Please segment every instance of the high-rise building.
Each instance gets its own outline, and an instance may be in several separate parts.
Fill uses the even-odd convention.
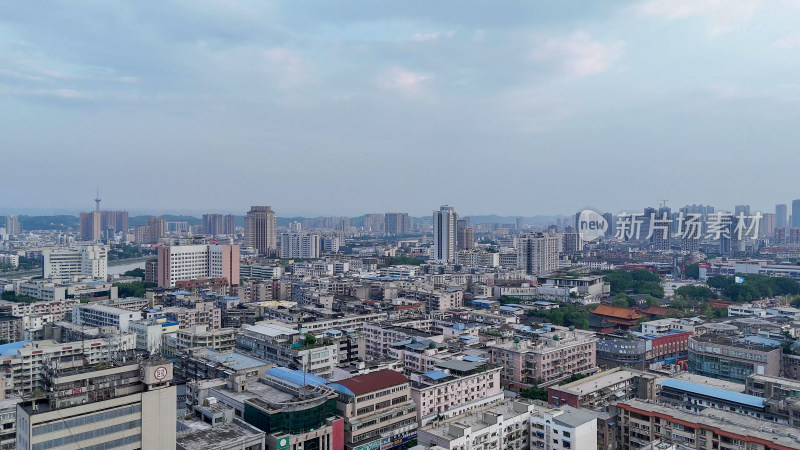
[[[108,246],[94,245],[75,248],[64,248],[46,249],[42,251],[43,259],[43,279],[66,283],[81,278],[89,278],[106,281],[107,276]]]
[[[100,211],[92,211],[90,212],[81,212],[79,218],[79,227],[81,240],[86,241],[99,241],[102,236],[102,223]]]
[[[800,199],[792,200],[791,223],[791,227],[796,228],[800,228]]]
[[[105,230],[112,227],[115,233],[126,233],[128,229],[129,213],[126,211],[121,211],[103,210],[105,211],[100,211],[101,229]]]
[[[370,231],[375,232],[385,232],[385,214],[373,213],[371,214],[365,214],[364,219],[364,228]]]
[[[787,215],[788,213],[786,204],[777,204],[775,208],[776,220],[776,228],[788,228],[788,219]]]
[[[172,361],[156,359],[130,363],[107,361],[103,368],[85,367],[82,355],[59,359],[59,364],[45,367],[46,395],[42,398],[33,398],[17,404],[17,449],[69,449],[134,448],[171,450],[176,448],[176,386],[172,384],[173,374]]]
[[[612,213],[609,212],[601,214],[606,221],[607,225],[605,236],[608,237],[614,236],[616,231],[615,226],[615,217]]]
[[[147,225],[148,243],[154,244],[158,243],[161,238],[166,236],[166,222],[164,218],[160,217],[151,217],[147,219]]]
[[[316,234],[306,233],[283,233],[281,236],[281,258],[286,259],[296,258],[309,259],[319,258],[320,250],[320,236]]]
[[[524,270],[528,274],[536,275],[549,273],[555,271],[558,267],[558,254],[559,244],[558,237],[554,235],[539,233],[530,233],[520,237],[517,249],[517,268]]]
[[[525,219],[522,217],[517,217],[516,220],[516,230],[519,231],[523,230],[525,227]]]
[[[13,215],[6,216],[6,233],[13,236],[14,235],[21,234],[22,228],[19,221],[17,216]]]
[[[771,236],[774,234],[776,227],[776,214],[770,213],[764,213],[762,217],[761,225],[759,227],[759,236]]]
[[[143,244],[148,243],[149,231],[147,225],[142,225],[134,227],[133,237],[134,235],[134,242],[138,244]]]
[[[750,215],[750,205],[735,205],[734,214],[734,215],[738,217],[741,214],[745,216],[745,217],[749,217]]]
[[[228,284],[235,286],[239,284],[239,245],[179,245],[177,246],[159,246],[158,251],[158,285],[162,287],[174,287],[178,281],[208,278],[226,278]]]
[[[385,231],[387,235],[401,236],[409,233],[411,229],[411,222],[408,213],[385,213],[384,220]]]
[[[222,229],[220,234],[227,235],[235,235],[235,215],[231,214],[228,214],[223,217]]]
[[[566,232],[561,235],[561,245],[563,253],[569,255],[574,255],[580,253],[583,249],[583,242],[582,238],[581,233],[576,231],[577,232]]]
[[[457,251],[466,250],[472,250],[475,246],[474,229],[470,227],[466,226],[459,226],[457,229]]]
[[[204,214],[202,218],[203,222],[203,234],[213,235],[222,234],[218,231],[222,229],[223,214]]]
[[[203,214],[203,233],[209,235],[233,235],[235,232],[235,216],[230,214],[226,215],[218,214]]]
[[[434,211],[432,221],[434,229],[434,251],[433,260],[444,262],[451,262],[455,260],[456,246],[456,224],[458,216],[453,207],[446,205],[442,205],[438,211]]]
[[[270,206],[251,206],[251,210],[246,214],[245,221],[245,242],[247,246],[254,248],[261,254],[270,255],[277,250],[276,227],[276,216]]]

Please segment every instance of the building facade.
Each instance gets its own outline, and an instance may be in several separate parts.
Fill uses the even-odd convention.
[[[277,233],[276,216],[270,206],[252,206],[250,211],[246,214],[245,221],[245,240],[246,246],[254,248],[261,254],[269,255],[277,250],[276,231]]]
[[[239,285],[239,245],[202,244],[201,245],[181,245],[159,246],[158,251],[158,285],[162,287],[175,287],[177,282],[187,280],[192,280],[208,278],[225,278],[230,286]]]

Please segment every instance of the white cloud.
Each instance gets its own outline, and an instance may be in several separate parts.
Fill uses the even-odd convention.
[[[385,71],[379,76],[378,83],[382,88],[393,90],[398,90],[408,95],[414,96],[420,94],[423,88],[424,83],[432,78],[430,75],[423,74],[411,71],[401,67],[392,67]]]
[[[567,36],[546,39],[538,44],[532,55],[534,60],[555,63],[569,76],[574,77],[586,76],[606,72],[620,57],[625,46],[624,41],[602,42],[591,39],[586,33],[577,32]]]
[[[408,40],[415,42],[424,42],[438,39],[442,37],[446,37],[449,38],[455,36],[455,31],[451,30],[445,32],[419,33],[412,35]]]
[[[635,10],[641,15],[661,18],[665,20],[670,21],[693,17],[700,17],[708,19],[708,27],[709,35],[716,36],[732,30],[737,23],[750,19],[759,9],[763,5],[763,0],[645,0],[635,6]]]
[[[785,36],[775,41],[772,45],[772,47],[783,49],[788,49],[795,48],[800,46],[800,33],[794,33]]]

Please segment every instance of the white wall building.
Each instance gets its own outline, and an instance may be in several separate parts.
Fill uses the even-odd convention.
[[[418,430],[418,442],[427,447],[437,446],[448,450],[517,449],[585,450],[597,448],[597,421],[595,416],[590,413],[566,406],[558,408],[539,402],[519,400],[475,412],[474,414],[458,416],[452,419]]]
[[[314,259],[319,258],[320,252],[320,236],[316,234],[306,233],[283,233],[281,236],[281,242],[280,247],[282,259],[300,258],[305,259]]]
[[[108,246],[94,245],[75,248],[64,248],[46,249],[42,251],[43,259],[43,279],[65,283],[84,278],[89,278],[106,281],[107,276]]]
[[[94,327],[109,326],[117,327],[121,332],[127,332],[129,328],[129,323],[133,321],[142,319],[142,313],[109,306],[92,304],[77,304],[72,307],[72,322],[78,325],[82,325]]]
[[[456,246],[456,225],[458,216],[453,207],[446,205],[442,205],[439,211],[434,211],[432,221],[434,229],[434,252],[433,259],[442,262],[451,262],[455,260]]]
[[[558,250],[559,242],[558,237],[554,235],[539,233],[531,233],[520,238],[517,250],[517,268],[523,270],[528,274],[538,275],[552,272],[558,269],[558,258],[559,254]]]

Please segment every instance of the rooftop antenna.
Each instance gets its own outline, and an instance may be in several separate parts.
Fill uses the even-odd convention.
[[[97,192],[96,197],[94,200],[96,203],[96,210],[94,210],[100,212],[100,204],[101,200],[99,196],[99,188],[97,188]]]

